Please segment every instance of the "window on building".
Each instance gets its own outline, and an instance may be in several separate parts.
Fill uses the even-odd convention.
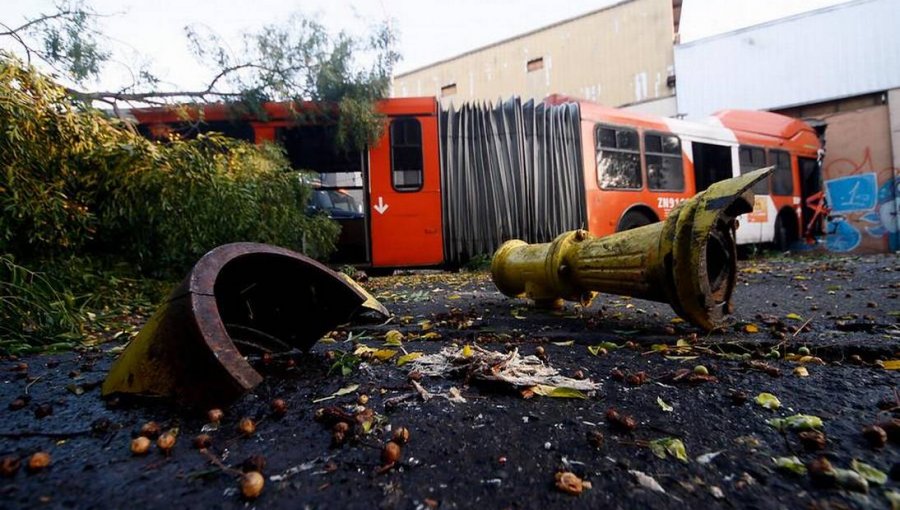
[[[540,70],[544,68],[544,62],[542,57],[538,57],[540,58],[535,58],[527,61],[526,66],[527,72],[532,72]]]
[[[457,87],[456,83],[452,83],[441,87],[441,97],[447,97],[456,95],[457,91]]]
[[[608,126],[597,126],[595,134],[596,138],[598,182],[601,188],[608,189],[638,189],[642,187],[639,141],[636,129]]]
[[[789,196],[793,194],[793,178],[791,164],[791,158],[788,152],[780,150],[769,150],[769,164],[776,166],[772,176],[772,194],[776,195]]]
[[[393,119],[390,129],[392,184],[396,191],[416,191],[422,188],[423,180],[423,159],[421,125],[417,119],[410,117]]]
[[[740,171],[742,175],[752,171],[760,169],[766,166],[766,161],[765,152],[763,148],[758,147],[740,146],[739,149]],[[770,178],[768,178],[756,183],[753,187],[754,194],[769,194],[769,184]]]
[[[648,133],[644,135],[645,151],[645,159],[647,171],[648,186],[650,190],[667,191],[684,191],[684,178],[681,145],[680,140],[677,136],[669,134]]]

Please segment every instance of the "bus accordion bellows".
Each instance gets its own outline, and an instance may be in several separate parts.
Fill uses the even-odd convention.
[[[664,118],[599,105],[570,97],[554,95],[537,102],[514,98],[496,103],[474,103],[442,109],[435,98],[393,98],[380,101],[376,108],[386,117],[382,136],[364,151],[348,152],[334,147],[336,128],[333,116],[297,115],[297,112],[323,111],[324,105],[311,103],[265,103],[265,119],[235,114],[221,104],[174,109],[152,108],[131,110],[142,134],[159,139],[174,131],[186,136],[209,130],[259,143],[280,142],[294,168],[314,171],[318,177],[309,211],[326,213],[343,227],[332,262],[386,270],[394,268],[456,266],[475,256],[492,254],[506,239],[517,238],[531,243],[546,242],[563,232],[580,228],[601,236],[662,220],[674,207],[716,182],[770,165],[777,167],[771,178],[756,185],[754,211],[740,217],[736,237],[739,244],[772,243],[784,250],[806,233],[804,227],[814,223],[812,201],[821,188],[821,144],[815,129],[800,120],[769,112],[728,110],[698,121]]]

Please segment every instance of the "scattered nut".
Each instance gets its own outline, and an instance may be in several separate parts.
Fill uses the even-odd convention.
[[[334,432],[347,433],[349,430],[349,424],[345,422],[338,422],[333,425],[332,430]]]
[[[253,420],[249,418],[242,418],[238,425],[238,429],[240,433],[246,437],[252,436],[255,432],[256,426]]]
[[[409,430],[405,427],[400,426],[394,429],[391,440],[401,445],[408,443],[410,436]]]
[[[827,487],[832,486],[835,482],[835,474],[831,463],[824,457],[820,457],[808,463],[807,467],[810,478],[814,485],[821,487]]]
[[[287,411],[287,406],[286,401],[280,398],[277,398],[272,401],[271,406],[272,413],[278,417],[282,417],[286,415]]]
[[[811,354],[811,352],[809,348],[805,346],[801,346],[798,350],[798,354],[802,356],[806,356]]]
[[[542,357],[546,355],[546,354],[545,350],[543,346],[537,346],[535,349],[535,353],[538,357]]]
[[[198,435],[193,438],[193,444],[194,448],[199,449],[205,449],[210,447],[212,442],[212,438],[208,434],[202,433]]]
[[[614,408],[609,408],[606,412],[606,419],[613,425],[625,431],[633,431],[637,426],[637,422],[632,416],[619,412]]]
[[[357,399],[357,403],[360,405],[364,406],[369,402],[369,398],[368,396],[364,394],[360,394]]]
[[[825,449],[827,442],[825,434],[819,431],[812,430],[808,431],[803,431],[798,434],[801,443],[807,451],[816,451]]]
[[[336,430],[332,432],[332,436],[331,445],[333,448],[337,448],[343,445],[346,441],[346,433],[344,432]]]
[[[381,457],[383,465],[387,466],[395,463],[399,461],[401,457],[402,451],[400,445],[390,440],[384,447],[382,451]]]
[[[738,405],[743,405],[748,400],[748,396],[746,392],[739,390],[735,390],[730,393],[730,397],[733,404]]]
[[[0,476],[8,478],[13,477],[17,473],[20,468],[21,464],[21,460],[17,457],[13,456],[5,456],[0,462]]]
[[[38,472],[50,466],[51,462],[51,458],[49,454],[45,452],[36,452],[28,459],[27,466],[28,471],[34,473]]]
[[[571,472],[558,472],[555,476],[557,489],[568,494],[575,495],[580,495],[583,491],[583,482],[578,476]]]
[[[809,373],[807,368],[803,366],[798,366],[793,369],[793,374],[798,377],[808,377]]]
[[[176,442],[176,437],[174,433],[170,432],[166,432],[158,436],[157,442],[157,446],[162,453],[166,455],[170,453]]]
[[[587,432],[586,436],[589,444],[598,449],[602,448],[605,443],[605,439],[604,435],[601,431],[597,430],[592,430]]]
[[[858,365],[862,365],[863,361],[860,355],[856,354],[854,354],[849,356],[848,361],[852,364]]]
[[[876,424],[883,429],[886,433],[889,441],[900,444],[900,418],[893,418],[887,421],[878,422],[880,423]]]
[[[149,450],[151,443],[150,439],[144,436],[138,436],[131,441],[130,449],[133,455],[139,456],[140,455],[145,455]]]
[[[583,370],[579,369],[573,373],[573,378],[578,380],[582,380],[585,379],[585,375]]]
[[[17,398],[10,403],[8,407],[10,411],[16,411],[26,407],[27,403],[23,398]]]
[[[693,373],[696,375],[709,375],[709,370],[703,365],[698,365],[693,368]]]
[[[253,472],[257,472],[261,473],[265,472],[266,464],[267,464],[266,459],[263,455],[251,455],[243,461],[241,465],[242,471],[246,473]]]
[[[224,417],[223,410],[216,408],[209,410],[207,414],[207,418],[211,424],[218,425]]]
[[[618,368],[614,368],[610,371],[610,375],[613,380],[620,381],[624,381],[625,379],[625,375],[623,371]]]
[[[39,419],[49,416],[53,414],[53,409],[51,405],[46,403],[40,405],[36,408],[34,412],[34,416]]]
[[[161,432],[160,426],[154,421],[151,421],[146,423],[141,427],[140,431],[140,435],[146,437],[150,439],[154,439],[158,438]]]
[[[887,443],[887,432],[881,427],[877,425],[870,425],[863,428],[862,433],[864,437],[872,448],[882,448]]]
[[[247,499],[256,499],[262,492],[264,485],[264,478],[261,473],[254,471],[243,473],[240,480],[241,494]]]
[[[417,371],[411,371],[408,375],[408,379],[412,381],[417,381],[415,382],[421,381],[422,377],[422,376],[421,372]]]

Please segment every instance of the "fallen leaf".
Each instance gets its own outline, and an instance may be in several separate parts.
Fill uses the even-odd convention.
[[[785,317],[788,319],[801,321],[804,319],[799,314],[793,313],[788,313]]]
[[[806,466],[795,456],[790,457],[786,457],[772,458],[777,468],[789,471],[799,475],[804,475],[808,472]]]
[[[722,451],[717,451],[715,452],[711,452],[703,454],[697,457],[696,460],[698,464],[703,465],[710,463],[713,459],[722,453]]]
[[[396,355],[398,351],[391,349],[378,349],[372,353],[373,357],[381,361],[386,361]]]
[[[774,395],[770,393],[763,392],[758,395],[755,400],[757,404],[763,407],[771,410],[775,410],[781,407],[781,403],[779,399]]]
[[[430,331],[420,337],[424,340],[429,340],[441,338],[440,334],[434,331]]]
[[[807,368],[803,366],[799,366],[794,368],[793,373],[795,376],[800,377],[808,377],[809,373]]]
[[[886,483],[887,479],[887,474],[870,465],[861,462],[855,459],[851,460],[851,468],[862,476],[867,482],[878,485],[882,485]]]
[[[657,402],[661,409],[665,412],[673,412],[674,408],[661,399],[662,398],[658,396],[657,398]]]
[[[680,324],[685,322],[684,319],[683,319],[679,317],[676,317],[672,319],[671,318],[670,323],[675,324]]]
[[[424,354],[421,352],[411,352],[398,358],[396,364],[399,367],[422,356]]]
[[[667,453],[672,456],[683,462],[688,462],[689,460],[687,456],[685,447],[683,443],[680,439],[668,437],[662,438],[650,441],[649,445],[651,452],[661,459],[665,459]]]
[[[469,344],[465,344],[462,350],[462,356],[467,358],[472,356],[474,351],[473,350]]]
[[[390,346],[401,346],[404,337],[402,333],[397,330],[389,330],[385,335],[385,345]]]
[[[900,359],[896,359],[898,360],[887,360],[883,362],[883,368],[887,370],[900,370]]]
[[[806,430],[822,428],[824,425],[822,420],[819,416],[801,414],[797,414],[792,416],[784,418],[777,418],[766,420],[768,424],[781,431],[786,430]]]
[[[834,468],[834,477],[837,484],[841,487],[845,489],[857,492],[866,493],[868,492],[868,481],[860,474],[855,471],[846,469]]]
[[[573,388],[552,386],[548,385],[537,385],[530,388],[531,391],[535,394],[548,397],[561,398],[570,398],[587,399],[587,396],[581,391]]]
[[[665,489],[652,477],[648,475],[643,472],[636,470],[629,470],[629,473],[633,475],[641,486],[656,492],[666,493]]]
[[[743,330],[747,333],[756,333],[759,331],[759,327],[756,324],[750,323],[743,325]]]
[[[574,340],[567,340],[569,341],[550,342],[553,344],[559,346],[570,346],[574,344]]]
[[[894,491],[885,491],[884,494],[886,498],[887,498],[891,505],[891,510],[900,510],[900,492]]]
[[[341,388],[332,394],[328,396],[313,400],[313,403],[316,403],[336,398],[336,397],[346,395],[355,392],[359,388],[359,384],[352,384],[345,387]]]
[[[432,329],[433,325],[431,321],[426,319],[419,322],[419,324],[422,330],[425,331]]]

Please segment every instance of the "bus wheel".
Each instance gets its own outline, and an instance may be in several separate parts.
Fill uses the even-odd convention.
[[[788,251],[797,239],[797,228],[796,221],[793,221],[788,214],[782,213],[777,218],[774,230],[774,237],[773,241],[776,249],[781,252]]]
[[[620,232],[640,227],[651,224],[657,221],[655,218],[651,217],[648,213],[638,210],[633,210],[626,213],[621,219],[617,228],[617,232]]]

